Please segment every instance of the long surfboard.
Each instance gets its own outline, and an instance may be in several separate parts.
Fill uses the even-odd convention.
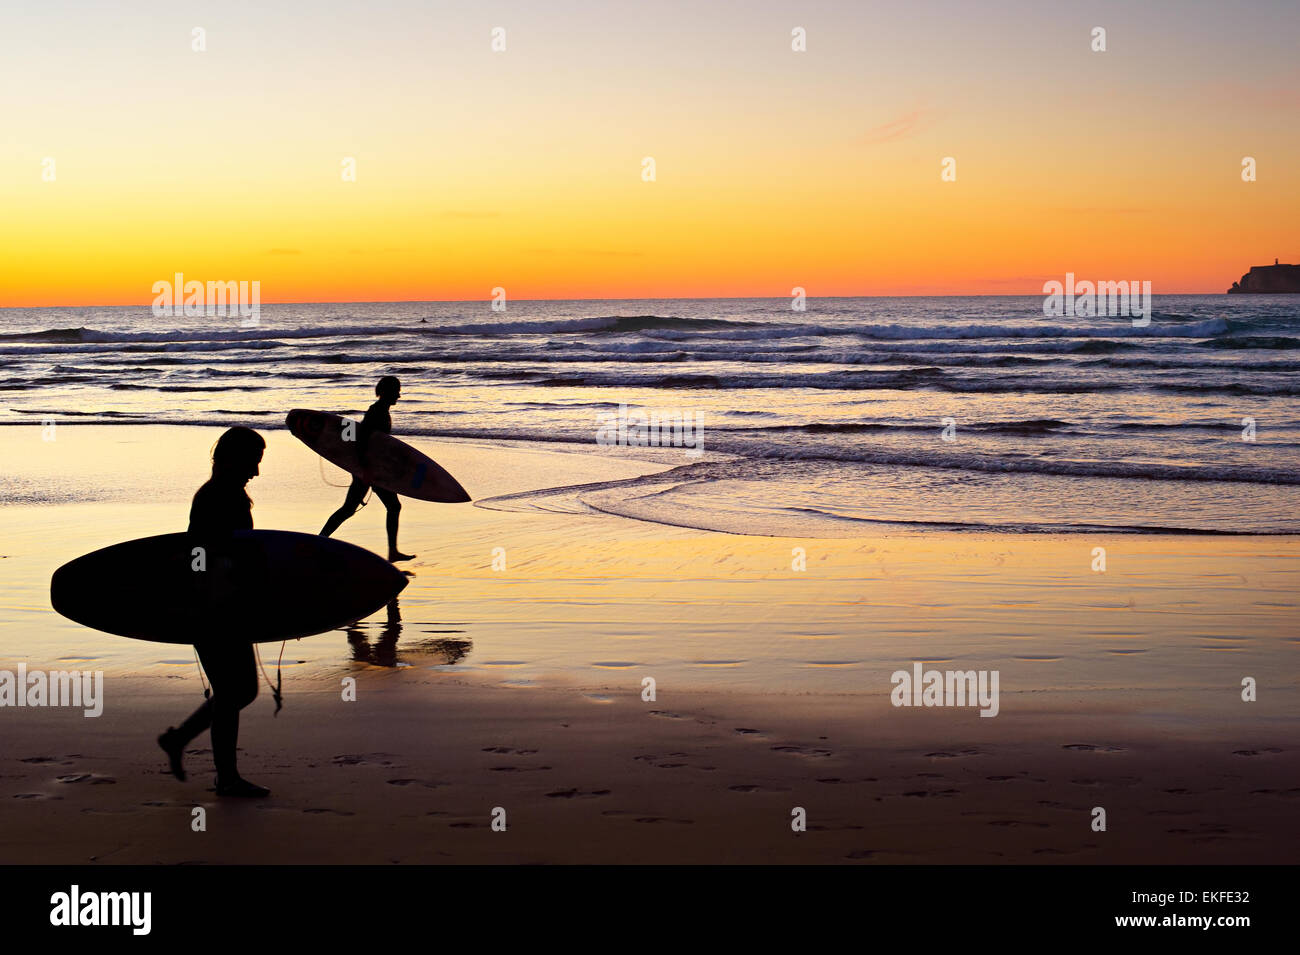
[[[223,553],[194,550],[203,544],[184,532],[126,541],[83,555],[58,568],[51,578],[51,604],[58,613],[87,627],[135,639],[182,644],[214,639],[256,643],[298,638],[342,628],[382,608],[406,586],[407,577],[376,554],[346,542],[303,533],[268,530],[236,531]]]
[[[289,412],[286,423],[290,431],[306,445],[329,461],[370,485],[421,500],[446,503],[470,502],[471,497],[453,476],[430,458],[404,442],[385,433],[374,433],[369,439],[365,463],[360,461],[356,438],[359,424],[334,414],[306,409],[294,409]]]

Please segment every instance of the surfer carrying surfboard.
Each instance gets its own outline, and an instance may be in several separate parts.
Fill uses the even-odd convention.
[[[194,646],[211,685],[211,695],[179,728],[170,728],[158,737],[158,743],[168,755],[171,773],[184,782],[186,775],[182,763],[185,746],[209,727],[216,771],[218,796],[265,797],[271,791],[241,778],[236,759],[240,710],[257,698],[258,678],[253,643],[241,640],[237,634],[225,633],[202,637]],[[204,547],[208,566],[215,572],[227,551],[232,532],[253,529],[252,503],[244,487],[258,472],[266,442],[250,428],[237,427],[227,430],[216,443],[212,455],[212,476],[193,497],[188,530],[196,547]]]
[[[360,425],[357,435],[357,450],[360,461],[363,465],[367,462],[367,452],[371,436],[376,433],[391,434],[392,424],[389,409],[400,399],[400,380],[392,376],[385,376],[376,383],[375,390],[378,399],[368,409]],[[388,561],[393,562],[411,560],[415,555],[402,553],[398,548],[397,543],[401,504],[398,494],[390,490],[376,486],[374,492],[384,505],[387,511],[386,526],[388,541]],[[372,486],[355,475],[342,506],[331,515],[320,532],[321,536],[330,537],[342,523],[354,514]]]

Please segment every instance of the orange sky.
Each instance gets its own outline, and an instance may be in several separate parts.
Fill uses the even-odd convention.
[[[1048,277],[1150,280],[1156,292],[1221,292],[1253,263],[1300,261],[1300,72],[1292,63],[1300,16],[1294,3],[1257,3],[1251,30],[1214,5],[1101,3],[1082,16],[1012,1],[978,13],[967,3],[935,1],[884,12],[845,2],[798,13],[781,3],[660,4],[656,11],[566,2],[543,11],[527,4],[357,7],[324,3],[310,18],[242,3],[199,13],[160,3],[96,12],[63,3],[0,16],[0,305],[146,304],[158,279],[260,280],[263,301],[485,300],[500,285],[511,299],[754,296],[885,294],[1038,293]],[[1090,29],[1106,25],[1107,52],[1091,52]],[[1242,157],[1258,160],[1258,182],[1241,181]],[[790,50],[793,26],[807,29],[807,52]],[[940,161],[955,157],[957,181],[940,181]],[[492,52],[490,30],[506,27],[506,51]],[[342,180],[341,160],[356,157],[357,181]],[[656,182],[641,180],[644,156],[656,159]],[[191,49],[196,25],[206,30],[204,52]],[[55,181],[42,181],[45,158],[54,159]]]

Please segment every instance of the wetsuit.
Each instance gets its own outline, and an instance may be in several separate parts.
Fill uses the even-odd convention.
[[[254,700],[258,691],[257,670],[252,643],[239,640],[235,634],[225,634],[201,637],[195,644],[199,658],[211,684],[212,694],[176,731],[180,739],[188,742],[210,727],[213,754],[219,780],[239,780],[236,762],[240,710]],[[242,486],[214,480],[204,484],[194,496],[190,514],[189,532],[193,546],[205,547],[208,566],[212,572],[219,572],[220,562],[230,555],[230,535],[235,531],[253,529],[250,501]]]
[[[381,401],[377,401],[370,406],[362,420],[358,433],[358,451],[360,459],[364,464],[371,434],[377,433],[391,433],[392,425],[388,407]],[[371,487],[355,476],[347,492],[344,503],[329,520],[323,533],[328,537],[345,520],[353,514],[361,504]],[[381,488],[375,488],[374,493],[386,507],[387,513],[386,525],[391,547],[395,548],[401,504],[397,493]]]

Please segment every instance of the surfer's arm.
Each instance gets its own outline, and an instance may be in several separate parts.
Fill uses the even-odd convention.
[[[358,429],[357,444],[358,458],[361,463],[365,464],[367,460],[367,452],[369,445],[369,440],[373,429],[368,412]]]
[[[379,425],[375,408],[371,406],[364,416],[358,430],[357,441],[358,458],[364,465],[367,461],[367,452],[371,436],[376,430],[382,430]]]

